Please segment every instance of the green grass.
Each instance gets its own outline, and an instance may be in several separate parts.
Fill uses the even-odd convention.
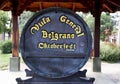
[[[11,54],[2,54],[0,50],[0,70],[8,70],[8,68],[10,61],[10,57],[13,55]],[[20,58],[20,62],[23,63],[24,63],[21,57],[21,54],[19,54]]]
[[[0,52],[0,70],[4,70],[8,69],[9,61],[9,60],[11,56],[11,54],[1,54]]]

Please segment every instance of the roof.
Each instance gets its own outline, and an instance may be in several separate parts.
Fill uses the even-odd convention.
[[[118,10],[120,10],[120,0],[0,0],[0,10],[9,11],[13,11],[17,13],[15,14],[19,14],[18,15],[22,13],[25,10],[34,11],[38,11],[42,9],[44,9],[50,7],[59,7],[66,8],[70,9],[74,11],[80,11],[87,12],[91,11],[89,12],[94,12],[95,8],[96,10],[96,5],[98,5],[99,3],[100,7],[100,11],[110,12],[114,12]]]

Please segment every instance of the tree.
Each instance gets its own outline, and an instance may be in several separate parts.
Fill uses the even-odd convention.
[[[92,13],[87,13],[77,12],[77,14],[81,16],[87,24],[89,27],[92,33],[93,31],[94,33],[94,17],[90,14]]]
[[[21,32],[23,28],[29,19],[34,13],[35,12],[25,11],[19,16],[19,26],[20,32]]]
[[[112,31],[114,27],[113,28],[114,24],[114,23],[110,14],[106,12],[102,12],[101,17],[101,21],[100,19],[101,24],[100,33],[101,31],[100,36],[100,37],[103,41],[105,37],[104,30],[108,28],[110,29],[110,34],[111,32]]]
[[[8,12],[0,11],[0,33],[3,33],[4,35],[4,41],[5,39],[5,33],[8,32],[6,33],[11,32],[11,30],[8,25],[11,23],[9,23],[10,19],[10,16],[9,18]]]
[[[100,37],[102,41],[105,37],[104,35],[104,31],[106,28],[110,28],[110,31],[114,30],[113,29],[114,23],[112,19],[112,17],[109,13],[105,12],[102,12],[100,22],[101,22],[100,29]],[[92,33],[94,32],[94,25],[95,21],[94,23],[95,19],[94,21],[95,18],[89,13],[87,13],[77,12],[77,14],[81,16],[88,25]]]

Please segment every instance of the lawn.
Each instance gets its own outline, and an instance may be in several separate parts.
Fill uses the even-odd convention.
[[[8,69],[9,61],[9,60],[11,56],[11,54],[1,54],[1,51],[0,53],[0,70],[4,70]]]
[[[8,68],[10,61],[10,57],[12,56],[11,52],[10,54],[2,54],[0,50],[0,70],[8,70],[9,66]],[[23,63],[23,61],[21,57],[21,54],[19,54],[20,58],[20,62]]]

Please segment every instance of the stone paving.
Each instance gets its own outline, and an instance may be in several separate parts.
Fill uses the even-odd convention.
[[[92,72],[92,62],[90,59],[87,63],[81,70],[83,69],[87,69],[88,70],[87,73],[87,77],[95,77],[95,81],[94,84],[120,84],[120,63],[110,63],[102,62],[102,71],[100,72]],[[0,71],[0,84],[17,84],[15,80],[17,78],[21,77],[22,79],[26,79],[25,73],[24,70],[26,68],[25,64],[21,64],[21,71],[17,72],[9,72],[8,70],[4,71]]]

